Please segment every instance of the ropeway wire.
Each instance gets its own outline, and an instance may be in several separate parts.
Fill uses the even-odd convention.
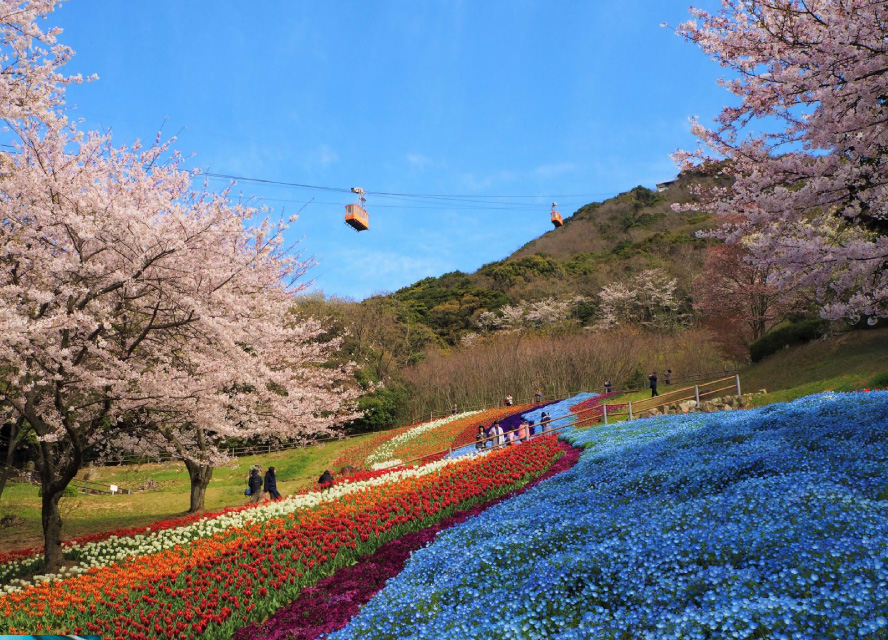
[[[377,191],[367,190],[365,194],[369,195],[397,199],[414,199],[438,201],[450,201],[468,204],[472,203],[538,207],[537,203],[516,203],[502,202],[507,199],[543,199],[548,200],[570,198],[586,198],[616,195],[616,192],[603,192],[582,194],[490,195],[468,194],[437,194]],[[202,176],[211,178],[295,188],[319,190],[338,193],[351,193],[351,188],[333,187],[300,183],[211,172],[195,173],[195,178]]]

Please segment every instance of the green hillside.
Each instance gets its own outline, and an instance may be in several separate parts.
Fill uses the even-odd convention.
[[[697,232],[712,225],[710,216],[694,212],[675,212],[672,204],[693,202],[693,188],[712,184],[713,179],[696,172],[683,174],[662,193],[640,186],[603,202],[587,204],[565,219],[565,224],[530,242],[503,260],[487,264],[474,273],[453,272],[425,279],[391,294],[392,298],[408,306],[418,320],[429,327],[445,342],[455,344],[462,335],[475,329],[478,316],[485,311],[494,311],[507,304],[553,297],[595,296],[603,285],[647,269],[658,268],[679,281],[679,290],[687,292],[702,263],[702,249],[708,242],[695,236]],[[592,309],[579,305],[576,318],[584,325],[591,319]]]

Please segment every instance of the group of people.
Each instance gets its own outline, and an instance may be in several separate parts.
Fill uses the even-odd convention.
[[[268,467],[263,479],[261,467],[255,464],[250,470],[248,481],[248,487],[245,491],[245,495],[249,497],[248,503],[257,503],[261,501],[274,500],[280,500],[282,497],[277,488],[275,466]]]
[[[277,501],[283,498],[277,488],[276,479],[275,467],[269,467],[263,478],[262,473],[262,469],[258,464],[251,467],[248,479],[248,488],[244,491],[245,495],[249,497],[248,503],[258,503],[264,501],[273,500]],[[331,487],[334,483],[334,479],[329,470],[325,470],[318,480],[318,484],[324,489]]]
[[[485,429],[484,425],[479,425],[476,437],[476,450],[482,450],[488,447],[496,448],[524,442],[537,433],[536,421],[524,419],[517,426],[505,432],[498,419]],[[551,430],[551,416],[546,412],[542,412],[539,426],[543,434]]]

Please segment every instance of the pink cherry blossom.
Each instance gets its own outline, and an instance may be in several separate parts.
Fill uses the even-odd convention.
[[[695,151],[675,154],[685,168],[709,161],[727,159],[716,169],[733,180],[731,188],[714,189],[703,195],[703,208],[728,217],[716,234],[729,242],[744,244],[754,262],[770,271],[769,281],[784,290],[811,289],[827,318],[888,317],[888,152],[888,4],[866,0],[723,0],[721,11],[715,14],[692,8],[694,19],[678,27],[679,34],[693,42],[733,74],[720,83],[738,97],[738,103],[724,108],[710,129],[695,121],[692,129],[703,145]]]

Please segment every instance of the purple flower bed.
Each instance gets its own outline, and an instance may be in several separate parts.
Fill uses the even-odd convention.
[[[237,631],[234,640],[314,640],[321,635],[343,628],[374,595],[383,588],[387,580],[401,572],[412,552],[432,542],[439,532],[462,522],[480,513],[491,506],[521,493],[544,480],[568,469],[576,463],[582,450],[562,442],[563,455],[543,475],[521,488],[483,504],[461,511],[424,530],[406,535],[383,545],[373,554],[321,581],[314,587],[303,590],[296,600],[282,608],[264,622],[252,624]]]
[[[520,425],[525,419],[521,411],[516,413],[500,420],[500,425],[505,434],[511,431],[517,431]],[[542,404],[534,405],[533,411],[542,410],[556,402],[554,401],[550,401]]]

